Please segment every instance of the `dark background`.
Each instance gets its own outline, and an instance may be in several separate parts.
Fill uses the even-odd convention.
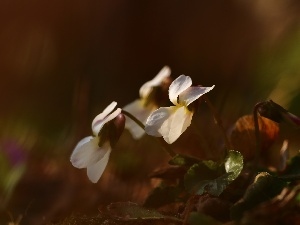
[[[28,210],[32,215],[24,218],[33,223],[39,224],[42,219],[60,218],[75,210],[70,203],[57,203],[52,196],[63,189],[60,182],[67,180],[68,186],[67,190],[75,186],[77,190],[68,194],[82,211],[88,211],[82,204],[86,196],[97,196],[88,206],[99,204],[101,191],[88,182],[84,171],[79,172],[87,187],[93,189],[93,194],[77,194],[82,188],[76,178],[79,170],[71,167],[68,158],[79,139],[90,134],[90,122],[105,106],[116,100],[120,108],[138,97],[138,90],[142,84],[153,77],[165,65],[170,65],[174,79],[181,74],[191,76],[194,84],[200,84],[206,86],[217,85],[209,95],[223,119],[225,127],[229,128],[239,116],[250,113],[255,103],[270,97],[296,114],[300,114],[300,97],[299,93],[300,81],[300,34],[299,25],[300,5],[298,0],[259,0],[251,1],[229,0],[197,1],[139,1],[105,0],[69,1],[5,0],[0,2],[0,134],[1,148],[3,152],[10,151],[7,143],[12,143],[20,154],[21,161],[26,167],[25,174],[15,181],[3,195],[10,193],[13,197],[10,203],[5,203],[4,210],[10,212],[16,217]],[[10,165],[2,171],[2,186],[5,187],[7,173],[15,167]],[[112,199],[124,199],[137,200],[142,198],[131,196],[124,198],[122,194]],[[140,162],[133,163],[129,159],[128,163],[135,171]],[[150,141],[146,139],[138,143],[139,148]],[[127,133],[124,142],[128,144],[130,137]],[[69,171],[70,175],[63,176],[64,171]],[[81,196],[76,202],[75,194]],[[43,198],[46,203],[40,203]]]

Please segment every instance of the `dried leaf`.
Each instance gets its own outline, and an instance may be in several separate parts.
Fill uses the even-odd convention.
[[[200,196],[199,195],[199,199],[196,205],[197,212],[199,212],[209,216],[214,217],[213,218],[223,222],[230,220],[229,216],[230,212],[229,210],[232,205],[232,203],[219,197],[215,197],[208,194],[204,194]]]
[[[171,220],[175,222],[181,222],[181,220],[175,217],[167,216],[166,216],[155,210],[149,209],[142,207],[135,203],[129,202],[119,202],[115,203],[111,203],[107,208],[109,214],[114,218],[118,220],[128,221],[133,220]]]
[[[255,129],[253,117],[252,115],[247,115],[238,119],[232,131],[230,138],[233,148],[239,151],[243,154],[245,162],[254,158],[256,149],[256,144]],[[274,142],[277,138],[279,133],[279,129],[278,124],[266,118],[258,116],[260,133],[261,140],[261,144],[262,151],[266,152]]]

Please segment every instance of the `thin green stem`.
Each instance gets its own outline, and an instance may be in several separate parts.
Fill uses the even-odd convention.
[[[162,148],[173,158],[176,154],[172,149],[163,139],[164,138],[159,137],[155,139],[160,142]],[[126,116],[133,120],[134,122],[144,130],[145,130],[145,125],[143,123],[130,113],[122,109],[122,113]]]
[[[202,96],[209,107],[214,117],[215,121],[219,128],[221,132],[224,139],[226,148],[225,157],[227,156],[229,150],[233,149],[232,148],[231,144],[227,135],[224,127],[223,126],[222,121],[220,117],[216,111],[215,108],[210,101],[207,96]]]

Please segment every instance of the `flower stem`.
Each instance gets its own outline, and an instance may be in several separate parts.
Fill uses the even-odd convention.
[[[162,148],[173,158],[176,154],[172,149],[162,138],[158,137],[156,140],[160,142]],[[145,130],[145,125],[143,123],[130,113],[122,109],[122,113],[126,116],[127,116],[131,119],[140,127],[144,130]]]
[[[165,142],[163,138],[159,137],[158,136],[157,141],[158,139],[163,149],[173,158],[175,155],[176,157],[176,154],[170,146],[170,145]]]
[[[263,102],[259,102],[254,106],[253,113],[253,117],[255,130],[256,144],[256,151],[254,161],[257,165],[260,156],[261,144],[261,139],[259,129],[258,112],[259,107],[265,103]]]
[[[300,180],[300,174],[291,174],[293,175],[278,176],[279,179],[287,181],[295,181]]]
[[[225,150],[225,157],[227,156],[228,152],[228,151],[232,149],[232,147],[230,143],[229,138],[228,138],[224,127],[223,126],[222,121],[220,117],[216,111],[215,108],[210,101],[207,96],[202,96],[204,99],[206,103],[209,107],[214,117],[216,123],[219,127],[225,142],[226,149]]]
[[[144,130],[145,130],[145,125],[143,123],[130,113],[122,109],[122,113],[131,119],[140,127]]]

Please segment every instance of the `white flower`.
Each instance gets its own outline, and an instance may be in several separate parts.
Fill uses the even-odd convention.
[[[121,113],[121,109],[117,108],[114,112],[112,112],[117,104],[116,102],[112,102],[109,106],[106,107],[102,113],[96,116],[92,123],[92,130],[94,136],[89,136],[82,139],[76,146],[71,156],[70,160],[73,166],[79,168],[87,168],[87,174],[89,179],[95,184],[100,178],[105,168],[106,168],[111,151],[111,146],[109,138],[103,140],[99,140],[102,139],[98,135],[101,130],[105,124],[115,118]],[[100,147],[100,143],[103,143]]]
[[[161,70],[153,79],[145,83],[139,90],[140,98],[125,106],[123,109],[133,115],[144,124],[145,124],[146,121],[149,115],[158,108],[158,107],[153,100],[154,99],[150,99],[150,95],[151,95],[154,88],[160,86],[164,81],[164,80],[170,76],[171,72],[170,67],[166,66],[161,69]],[[138,126],[135,122],[130,119],[127,119],[125,124],[125,128],[129,130],[133,137],[133,138],[138,139],[142,137],[145,132],[142,128]]]
[[[147,134],[158,137],[163,137],[166,142],[170,144],[177,140],[179,137],[187,128],[191,123],[192,118],[194,111],[190,111],[188,107],[189,105],[200,97],[214,88],[214,84],[212,87],[207,87],[195,86],[191,87],[192,81],[189,76],[181,75],[177,79],[173,81],[169,88],[169,100],[176,106],[166,107],[162,107],[153,112],[148,118],[146,122],[145,130]]]

